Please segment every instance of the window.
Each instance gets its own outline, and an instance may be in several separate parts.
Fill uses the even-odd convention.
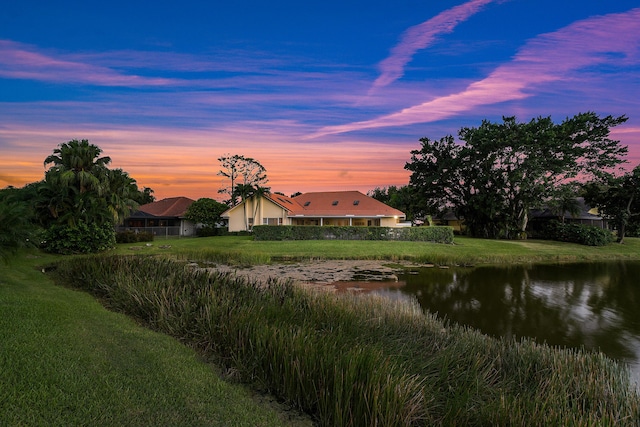
[[[306,207],[310,205],[311,201],[308,201],[304,203],[305,208]]]
[[[283,221],[283,219],[281,218],[263,218],[263,225],[282,225]]]
[[[339,202],[339,201],[336,200],[332,202],[332,206],[337,206]]]
[[[354,200],[353,205],[355,206],[359,205],[359,200]]]

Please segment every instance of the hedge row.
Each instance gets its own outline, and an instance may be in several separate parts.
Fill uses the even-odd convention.
[[[424,241],[440,243],[453,243],[453,227],[441,226],[392,228],[394,227],[364,227],[342,226],[269,226],[253,226],[254,240],[390,240],[413,241]]]
[[[574,243],[591,246],[605,246],[615,241],[615,237],[611,231],[599,227],[582,225],[572,223],[564,224],[552,220],[544,229],[541,237],[548,240],[553,240]]]

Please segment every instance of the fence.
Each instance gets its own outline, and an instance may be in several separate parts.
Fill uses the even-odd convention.
[[[155,238],[161,238],[180,237],[180,226],[159,226],[155,227],[118,227],[116,231],[119,232],[129,231],[138,232],[145,232],[153,234]]]

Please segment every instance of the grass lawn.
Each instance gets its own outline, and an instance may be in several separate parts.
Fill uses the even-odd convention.
[[[539,240],[511,241],[477,239],[457,236],[452,245],[417,242],[383,241],[253,241],[251,237],[222,236],[224,237],[190,238],[168,240],[158,239],[149,246],[142,243],[119,245],[117,252],[124,254],[141,253],[156,254],[163,253],[180,254],[187,258],[223,260],[228,255],[231,261],[251,263],[256,264],[284,260],[337,259],[359,259],[410,260],[443,264],[464,264],[552,262],[595,261],[619,259],[640,260],[640,238],[626,238],[623,245],[615,243],[602,247],[592,247],[574,244]],[[166,244],[172,247],[162,249]]]
[[[265,404],[259,404],[244,387],[221,380],[211,365],[202,362],[195,352],[168,336],[145,329],[124,315],[107,311],[89,294],[55,286],[36,266],[56,259],[51,256],[38,254],[39,258],[29,258],[22,252],[8,265],[0,264],[0,425],[48,425],[191,426],[270,426],[293,425],[283,420],[286,416]]]

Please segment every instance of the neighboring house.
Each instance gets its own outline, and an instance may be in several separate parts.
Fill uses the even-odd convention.
[[[577,216],[565,211],[562,216],[548,208],[532,209],[529,212],[529,220],[527,230],[535,233],[543,229],[544,225],[549,221],[553,220],[562,221],[564,215],[564,223],[571,223],[598,227],[603,228],[608,228],[607,221],[598,215],[597,209],[589,207],[585,202],[583,197],[576,198],[579,210]],[[453,227],[454,232],[464,232],[465,228],[464,219],[458,219],[450,209],[442,215],[434,219],[434,223],[438,225],[444,225]]]
[[[156,236],[191,236],[195,234],[195,224],[185,219],[184,216],[188,208],[194,201],[185,197],[173,197],[150,203],[140,206],[137,211],[126,219],[118,231],[150,232]]]
[[[228,220],[229,232],[251,229],[255,225],[295,225],[302,226],[306,225],[325,226],[378,226],[395,227],[410,226],[410,223],[403,222],[406,217],[404,213],[358,191],[342,191],[338,192],[315,192],[302,194],[292,198],[277,194],[270,194],[259,197],[252,197],[229,209],[222,214],[222,218]]]
[[[582,197],[578,197],[576,200],[579,210],[579,214],[573,215],[567,211],[562,215],[552,212],[549,208],[531,210],[529,223],[531,228],[535,230],[540,224],[550,220],[554,220],[563,221],[564,216],[564,223],[572,223],[591,226],[595,226],[601,228],[608,228],[607,221],[597,214],[598,212],[596,208],[591,208]]]
[[[455,233],[461,233],[465,231],[465,227],[464,220],[459,218],[454,214],[452,210],[449,209],[440,216],[433,217],[434,224],[440,226],[448,226],[452,227]]]

